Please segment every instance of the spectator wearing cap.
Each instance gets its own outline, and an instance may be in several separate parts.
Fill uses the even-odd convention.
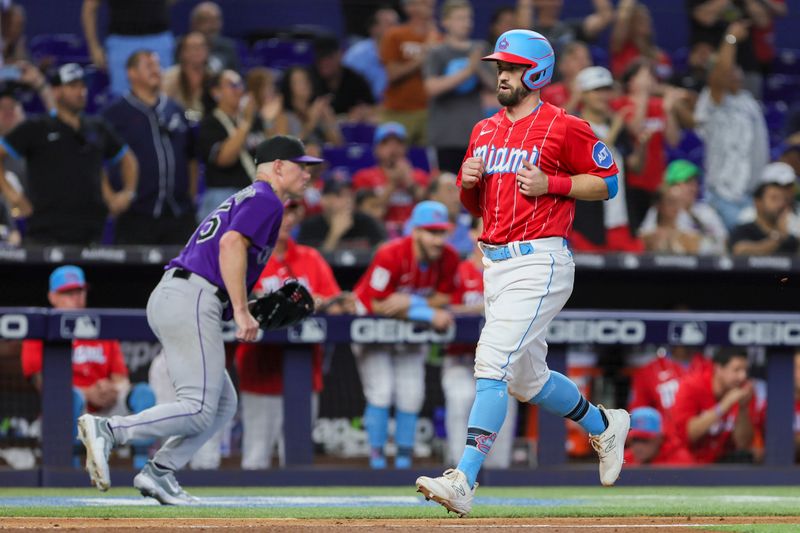
[[[381,243],[385,238],[385,233],[379,222],[368,215],[355,209],[354,195],[352,186],[346,182],[330,179],[324,185],[320,202],[322,207],[322,213],[305,220],[301,224],[298,239],[299,243],[314,247],[323,252],[332,252],[341,248],[349,248],[370,249]]]
[[[769,159],[769,136],[763,112],[759,103],[743,86],[744,76],[741,68],[736,62],[736,51],[740,41],[748,35],[748,26],[742,22],[735,22],[728,27],[728,34],[719,42],[716,61],[708,76],[707,85],[702,91],[696,105],[694,116],[697,131],[705,146],[704,167],[707,201],[718,211],[730,231],[735,227],[742,211],[751,204],[752,193],[759,184],[759,178]]]
[[[490,53],[486,42],[470,40],[473,24],[473,9],[469,0],[447,0],[441,8],[441,23],[445,30],[444,42],[432,47],[426,56],[423,66],[424,87],[428,97],[427,142],[436,149],[438,166],[443,171],[458,173],[469,143],[472,127],[483,118],[481,103],[481,91],[496,88],[496,75],[492,67],[480,58]]]
[[[346,116],[350,122],[363,122],[374,121],[375,109],[375,100],[368,82],[357,72],[342,64],[342,52],[338,39],[333,35],[319,36],[314,42],[315,58],[314,66],[311,72],[315,96],[321,96],[330,95],[330,103],[333,110],[338,116]]]
[[[118,218],[115,230],[116,244],[143,244],[164,245],[185,243],[195,228],[194,198],[197,191],[197,167],[194,154],[194,144],[184,110],[178,103],[161,93],[161,72],[158,55],[148,50],[140,50],[129,56],[127,70],[131,91],[123,97],[117,99],[101,113],[131,148],[139,161],[140,175],[135,198],[130,208]]]
[[[220,72],[227,69],[239,71],[240,65],[238,54],[234,40],[222,36],[223,20],[222,11],[217,3],[209,1],[202,1],[192,9],[190,16],[190,28],[192,32],[198,32],[206,37],[210,50],[208,61],[208,67],[213,72]]]
[[[91,339],[91,332],[80,332],[83,323],[78,319],[75,323],[75,338],[72,342],[72,370],[73,392],[72,402],[74,415],[73,438],[77,435],[77,418],[85,412],[98,413],[104,416],[124,415],[140,412],[155,405],[155,396],[147,383],[131,385],[120,345],[117,340],[103,340]],[[81,267],[65,265],[54,269],[49,278],[48,300],[54,309],[77,310],[86,308],[88,289],[85,275]],[[43,385],[42,370],[43,340],[23,340],[21,358],[23,373],[41,393]],[[147,449],[150,443],[134,443],[135,464],[143,466],[147,459]]]
[[[796,178],[793,170],[787,163],[775,162],[766,166],[762,174],[761,181],[754,193],[755,220],[738,225],[731,233],[730,245],[733,255],[796,255],[800,250],[800,241],[797,234],[798,217],[793,208],[795,185]]]
[[[559,74],[559,81],[547,85],[541,91],[541,100],[564,109],[569,113],[573,114],[577,111],[580,104],[581,92],[577,84],[577,77],[579,73],[593,64],[589,48],[583,41],[573,41],[563,47],[563,52],[558,56],[557,67]]]
[[[360,74],[370,85],[375,102],[382,102],[387,82],[386,70],[379,57],[378,46],[383,36],[389,28],[396,26],[399,22],[398,12],[386,4],[377,8],[368,19],[367,23],[368,33],[368,38],[360,40],[349,47],[342,58],[342,64]]]
[[[403,0],[402,5],[408,19],[406,23],[390,28],[383,37],[380,44],[380,58],[386,69],[387,75],[387,84],[384,96],[381,122],[400,122],[407,129],[409,142],[418,145],[427,145],[427,97],[423,81],[422,68],[430,49],[441,41],[434,16],[435,0]]]
[[[411,233],[382,245],[376,252],[371,263],[356,285],[354,291],[359,314],[372,314],[428,324],[438,331],[447,330],[453,324],[453,316],[445,308],[452,300],[459,261],[458,253],[444,241],[451,228],[446,207],[439,202],[423,201],[414,207],[410,220]],[[386,468],[384,449],[388,436],[389,409],[395,407],[395,443],[398,447],[394,467],[401,469],[411,467],[415,439],[417,418],[425,397],[425,362],[429,349],[428,345],[394,344],[352,345],[367,404],[364,416],[370,447],[370,466],[375,469]]]
[[[664,430],[661,414],[655,409],[651,407],[640,407],[631,411],[630,429],[627,440],[624,460],[626,465],[691,465],[695,463],[694,459],[686,447],[671,433]]]
[[[134,155],[103,117],[88,117],[81,115],[86,105],[87,93],[82,67],[71,62],[62,66],[56,71],[52,81],[56,107],[53,113],[29,119],[20,124],[0,141],[0,189],[13,208],[18,209],[21,216],[28,216],[25,240],[41,244],[87,244],[100,242],[107,213],[116,216],[127,210],[135,195],[138,171],[138,164]],[[15,192],[5,179],[3,162],[8,154],[17,159],[23,158],[27,161],[28,187],[23,193]],[[124,189],[115,192],[110,185],[104,171],[104,164],[119,165]]]
[[[375,189],[386,209],[385,221],[389,233],[401,234],[404,223],[408,219],[415,204],[423,199],[429,180],[429,174],[421,169],[413,167],[407,156],[408,148],[407,142],[408,136],[405,127],[397,122],[390,122],[379,125],[374,134],[373,152],[377,165],[359,170],[353,176],[352,184],[356,191],[366,188]]]
[[[643,243],[632,236],[628,220],[625,180],[626,171],[640,169],[643,161],[645,145],[633,143],[629,133],[623,125],[623,118],[621,114],[613,111],[610,104],[613,93],[614,82],[609,70],[598,65],[582,69],[575,78],[573,93],[577,95],[581,111],[579,116],[588,122],[596,136],[604,142],[611,152],[619,170],[619,191],[615,197],[605,202],[576,202],[576,214],[570,241],[572,248],[579,251],[596,252],[620,251],[639,252],[643,250]]]
[[[97,24],[99,9],[103,0],[83,0],[81,15],[81,21],[92,61],[97,67],[108,71],[111,84],[110,88],[112,95],[123,96],[129,88],[126,73],[126,63],[129,56],[137,50],[144,49],[153,50],[159,57],[164,69],[172,65],[174,52],[174,37],[170,30],[169,9],[172,0],[138,0],[134,2],[127,0],[106,0],[108,7],[108,21],[107,36],[104,47],[99,38]]]
[[[675,147],[680,139],[680,130],[675,109],[679,94],[674,90],[668,90],[660,97],[658,82],[652,62],[646,58],[638,58],[631,63],[625,73],[622,80],[626,93],[613,101],[613,108],[622,114],[627,128],[633,140],[634,147],[644,145],[644,160],[639,168],[630,168],[626,173],[626,190],[630,228],[636,233],[648,209],[654,202],[655,195],[662,183],[667,162],[665,150],[667,146]]]
[[[679,159],[670,163],[667,167],[664,180],[666,188],[674,190],[679,203],[680,211],[675,225],[682,231],[698,233],[701,237],[698,253],[720,255],[726,253],[727,247],[728,232],[720,216],[712,206],[699,198],[699,185],[698,180],[701,174],[701,169],[687,160]],[[647,234],[655,230],[657,225],[658,211],[654,205],[648,211],[640,227],[640,233]]]

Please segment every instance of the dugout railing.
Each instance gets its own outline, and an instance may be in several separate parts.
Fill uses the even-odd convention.
[[[565,346],[576,343],[624,346],[651,344],[680,344],[688,338],[696,345],[761,346],[767,348],[766,373],[768,396],[765,427],[764,465],[714,466],[699,468],[625,468],[620,483],[628,484],[796,484],[800,478],[800,468],[794,466],[794,414],[793,353],[800,344],[800,313],[719,313],[565,310],[552,322],[548,334],[550,368],[564,372],[566,368]],[[187,484],[230,485],[310,485],[331,484],[384,485],[412,483],[415,474],[429,470],[371,472],[368,468],[348,469],[313,466],[313,445],[311,435],[311,343],[425,343],[476,342],[482,325],[482,317],[459,317],[451,330],[439,334],[419,324],[377,317],[315,316],[288,330],[264,334],[260,341],[285,344],[284,365],[284,429],[286,445],[286,468],[259,472],[231,470],[181,473]],[[73,338],[98,338],[155,341],[142,310],[89,309],[68,311],[39,308],[0,308],[0,339],[43,339],[45,345],[43,361],[41,464],[37,469],[26,471],[0,471],[0,486],[38,486],[86,485],[86,474],[72,467],[71,342]],[[497,485],[596,484],[596,467],[568,465],[564,444],[566,430],[562,419],[545,414],[539,417],[538,468],[482,472],[482,481]],[[135,472],[115,469],[111,476],[115,484],[128,484]],[[233,340],[233,329],[226,324],[226,340]]]

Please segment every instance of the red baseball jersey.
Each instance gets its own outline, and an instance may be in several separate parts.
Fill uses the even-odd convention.
[[[714,463],[727,453],[734,450],[732,435],[736,417],[740,406],[736,403],[721,420],[712,426],[707,434],[694,444],[688,442],[687,427],[689,420],[699,415],[704,411],[714,408],[718,401],[713,392],[712,385],[713,367],[703,371],[687,375],[680,383],[672,411],[672,418],[674,425],[674,430],[681,443],[688,448],[697,463]],[[748,408],[750,418],[757,422],[756,397],[754,393]]]
[[[331,268],[318,251],[310,247],[297,244],[290,239],[287,243],[286,253],[282,259],[272,254],[254,287],[254,293],[259,296],[277,290],[287,279],[295,278],[315,296],[326,298],[339,294],[341,290],[335,279]],[[283,387],[283,349],[281,345],[240,343],[236,349],[236,360],[241,390],[256,394],[281,395]],[[322,391],[322,346],[314,346],[312,365],[313,370],[312,384],[315,391]]]
[[[389,197],[384,221],[389,223],[402,225],[409,218],[416,203],[414,192],[410,186],[405,188],[397,188]],[[379,194],[387,186],[388,178],[383,169],[378,166],[358,170],[354,175],[352,181],[353,189],[358,190],[367,188],[373,189]],[[429,182],[429,176],[423,169],[413,168],[413,180],[416,185],[423,188],[427,187]]]
[[[485,175],[475,188],[461,191],[462,202],[473,215],[482,216],[484,227],[480,240],[486,243],[497,244],[548,237],[568,237],[574,217],[574,199],[558,195],[526,196],[520,193],[515,177],[523,159],[527,159],[549,176],[568,177],[579,174],[590,174],[607,178],[618,173],[611,151],[596,137],[588,123],[546,102],[542,102],[530,115],[513,122],[506,116],[505,108],[489,118],[477,123],[472,132],[465,158],[480,157],[484,161]],[[457,181],[461,185],[461,171]]]
[[[396,292],[408,293],[427,297],[437,292],[451,295],[455,290],[455,278],[453,274],[458,268],[460,260],[459,255],[453,247],[446,244],[438,261],[428,264],[418,263],[414,256],[412,236],[407,236],[392,240],[379,248],[366,272],[361,277],[353,292],[368,312],[372,312],[372,301],[383,299]]]
[[[700,353],[694,355],[687,367],[669,357],[657,357],[652,361],[636,370],[632,380],[631,388],[632,392],[628,408],[629,412],[638,407],[648,406],[652,407],[659,411],[664,421],[669,421],[680,381],[685,375],[694,372],[700,372],[711,368],[712,363]]]
[[[72,343],[72,356],[73,386],[86,389],[101,379],[108,378],[113,374],[127,376],[128,372],[120,346],[119,342],[115,340],[83,340],[75,339]],[[23,373],[26,378],[30,378],[34,375],[42,372],[43,340],[25,340],[22,344],[21,356]]]

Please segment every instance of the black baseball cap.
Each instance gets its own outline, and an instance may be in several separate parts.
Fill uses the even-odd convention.
[[[308,164],[318,164],[323,162],[323,160],[312,156],[306,155],[303,143],[296,137],[282,135],[278,135],[262,142],[257,146],[255,154],[255,163],[258,164],[266,163],[277,160],[284,160]]]
[[[50,80],[51,85],[56,86],[65,85],[77,81],[84,81],[85,73],[82,67],[76,63],[68,63],[61,66],[56,70],[51,73]]]

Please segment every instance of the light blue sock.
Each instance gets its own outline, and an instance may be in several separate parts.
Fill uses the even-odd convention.
[[[477,475],[505,419],[508,399],[506,382],[498,380],[479,378],[476,384],[476,396],[469,416],[466,446],[457,468],[466,475],[470,487],[474,486]]]
[[[395,432],[395,442],[398,448],[407,449],[413,449],[415,440],[416,426],[418,415],[415,413],[410,413],[397,410],[395,412],[396,425]]]
[[[584,429],[592,435],[598,435],[604,431],[608,424],[604,417],[598,408],[583,397],[574,382],[562,374],[552,371],[550,377],[540,392],[530,400],[531,404],[538,405],[549,412],[575,421]]]
[[[380,407],[369,404],[367,404],[364,417],[364,424],[366,428],[370,445],[373,449],[378,448],[382,450],[387,441],[388,435],[389,407]]]

